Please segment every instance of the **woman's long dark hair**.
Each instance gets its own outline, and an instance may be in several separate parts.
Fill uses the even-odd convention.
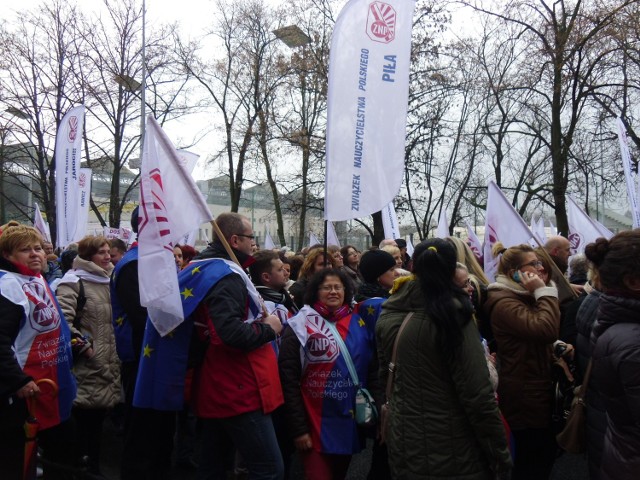
[[[438,341],[445,359],[451,359],[462,342],[462,328],[471,320],[473,308],[467,294],[455,284],[454,280],[457,258],[455,249],[449,242],[438,238],[432,238],[421,242],[415,249],[413,257],[413,272],[419,280],[425,303],[425,310],[429,318],[436,326],[438,333]],[[462,313],[456,304],[456,300],[462,304]]]

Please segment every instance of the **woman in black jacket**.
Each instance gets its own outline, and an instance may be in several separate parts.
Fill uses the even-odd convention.
[[[593,377],[605,401],[607,421],[599,478],[603,480],[626,480],[637,479],[640,471],[640,314],[640,229],[620,233],[608,240],[601,238],[586,246],[585,253],[597,270],[602,288],[598,318],[592,332],[593,356]]]

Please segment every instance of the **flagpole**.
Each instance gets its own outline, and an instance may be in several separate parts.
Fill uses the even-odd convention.
[[[328,220],[324,219],[324,237],[323,241],[324,253],[324,263],[325,267],[329,264],[328,257],[328,237],[327,233],[328,227]]]
[[[141,110],[140,133],[140,159],[142,160],[143,153],[146,122],[146,102],[145,98],[146,82],[146,9],[146,0],[143,0],[142,11],[142,64],[141,99]]]

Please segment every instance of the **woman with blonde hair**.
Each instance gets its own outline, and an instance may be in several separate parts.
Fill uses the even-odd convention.
[[[73,262],[73,268],[65,274],[57,288],[57,297],[73,334],[88,341],[88,348],[84,349],[76,360],[74,370],[78,383],[78,391],[74,406],[73,412],[78,428],[78,444],[81,454],[88,456],[89,473],[100,475],[99,461],[102,425],[108,409],[114,407],[120,400],[120,364],[116,351],[115,339],[112,318],[109,281],[113,266],[110,260],[110,245],[107,239],[101,236],[86,236],[78,244],[78,255]]]
[[[558,339],[560,324],[560,313],[557,288],[546,285],[542,278],[542,264],[531,246],[524,244],[505,249],[499,241],[493,248],[494,257],[500,257],[496,282],[488,286],[488,298],[483,308],[490,319],[497,346],[497,355],[500,377],[498,392],[502,412],[510,426],[515,440],[515,459],[513,479],[534,479],[539,480],[548,478],[555,459],[556,445],[551,425],[552,383],[553,344]]]

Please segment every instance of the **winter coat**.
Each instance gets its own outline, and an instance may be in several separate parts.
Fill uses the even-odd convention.
[[[597,321],[593,328],[592,342],[595,346],[593,352],[593,377],[605,401],[607,421],[599,478],[603,480],[636,480],[640,473],[640,300],[602,294],[600,302],[600,308]]]
[[[498,390],[501,410],[512,430],[521,430],[531,428],[545,428],[550,427],[552,396],[552,382],[551,367],[553,359],[552,343],[558,339],[560,320],[560,314],[556,287],[541,287],[532,294],[519,284],[503,275],[498,275],[497,281],[488,287],[488,298],[484,306],[485,311],[490,318],[493,332],[496,341],[500,380]]]
[[[91,339],[94,354],[90,359],[83,355],[76,359],[74,369],[78,384],[78,391],[74,406],[89,409],[114,407],[120,400],[120,362],[117,354],[112,319],[109,280],[113,267],[106,270],[91,261],[76,257],[73,263],[73,268],[63,278],[57,288],[56,295],[73,334],[79,333]],[[78,316],[78,299],[80,291],[80,284],[76,277],[82,278],[86,303]],[[100,284],[95,279],[102,280]]]
[[[492,469],[509,470],[511,463],[505,433],[491,385],[479,334],[473,322],[468,318],[462,329],[463,339],[453,361],[446,361],[440,351],[437,328],[424,310],[425,299],[418,280],[408,280],[384,304],[376,329],[381,385],[386,385],[388,368],[395,339],[401,324],[409,312],[415,312],[404,329],[397,348],[396,371],[390,403],[389,437],[387,441],[391,471],[394,479],[438,479],[451,478],[468,480],[493,478]],[[459,316],[464,315],[461,304],[457,301]]]
[[[605,432],[607,423],[605,402],[600,393],[596,380],[592,374],[587,389],[586,400],[587,408],[586,412],[587,442],[587,455],[590,475],[593,479],[597,478],[600,467]],[[579,376],[583,379],[589,360],[592,356],[591,335],[597,317],[601,293],[595,289],[591,289],[583,301],[576,315],[576,325],[578,333],[576,344],[576,360]]]

